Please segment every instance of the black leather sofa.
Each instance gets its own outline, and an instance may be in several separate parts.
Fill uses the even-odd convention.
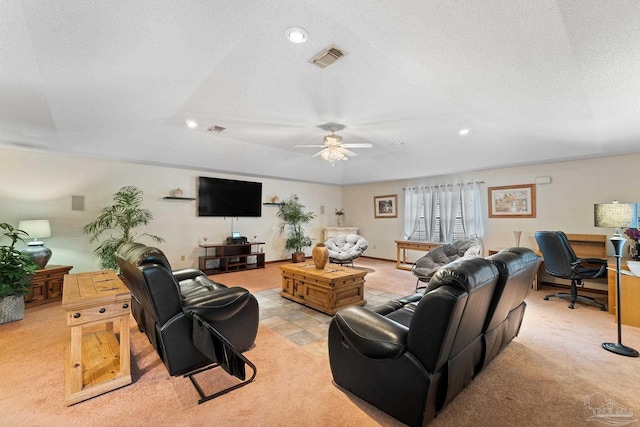
[[[331,371],[337,384],[410,426],[425,426],[518,334],[526,305],[524,301],[541,259],[529,249],[511,247],[489,258],[461,258],[441,268],[429,282],[424,293],[418,293],[369,309],[362,307],[347,307],[337,312],[330,324],[328,341]]]
[[[172,376],[187,374],[218,361],[200,351],[194,339],[194,329],[205,329],[203,325],[224,337],[216,341],[216,348],[223,345],[225,340],[239,352],[244,352],[253,346],[258,331],[259,311],[256,298],[245,289],[238,287],[229,288],[211,280],[198,269],[187,269],[172,271],[169,262],[161,250],[138,243],[126,243],[117,250],[116,257],[124,282],[132,294],[132,313],[141,332],[145,333]],[[226,349],[221,347],[224,358],[233,356]],[[203,336],[202,331],[195,330],[195,336]],[[212,347],[208,341],[205,346]]]

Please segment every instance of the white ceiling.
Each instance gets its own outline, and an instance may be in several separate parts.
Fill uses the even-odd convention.
[[[81,1],[61,0],[3,0],[0,4],[0,145],[199,169],[342,185],[428,176],[508,166],[640,152],[640,7],[637,0],[493,0],[489,1],[363,0],[178,1],[138,0]],[[340,133],[346,143],[370,142],[373,149],[354,149],[358,156],[333,166],[313,155],[318,149],[293,147],[300,144],[321,144],[327,122],[346,126]],[[308,61],[333,43],[348,53],[344,58],[323,70]],[[283,35],[289,26],[301,26],[309,32],[308,42],[294,45]],[[220,135],[205,131],[212,124],[227,128]],[[201,125],[195,130],[186,128],[184,119],[194,119]],[[457,134],[462,127],[472,129],[466,137]]]

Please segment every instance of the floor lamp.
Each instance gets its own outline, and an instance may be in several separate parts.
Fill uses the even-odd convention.
[[[620,228],[638,228],[638,207],[637,203],[619,203],[615,200],[614,203],[594,205],[594,223],[596,227],[616,228],[616,233],[609,239],[613,245],[616,259],[616,309],[617,315],[618,337],[617,343],[603,343],[602,347],[607,350],[617,354],[632,357],[638,357],[639,353],[634,349],[623,345],[621,338],[621,279],[620,266],[623,246],[626,240],[620,233]]]

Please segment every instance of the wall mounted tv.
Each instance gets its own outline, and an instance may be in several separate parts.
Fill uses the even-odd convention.
[[[262,206],[262,183],[205,177],[199,177],[198,184],[198,216],[235,217],[260,217]]]

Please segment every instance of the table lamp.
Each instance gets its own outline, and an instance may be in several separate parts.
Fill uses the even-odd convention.
[[[614,228],[617,230],[610,239],[613,246],[616,259],[616,309],[617,315],[618,337],[617,343],[603,343],[602,347],[607,350],[617,354],[632,357],[638,357],[639,353],[634,349],[623,345],[621,338],[621,283],[620,263],[622,250],[626,239],[620,233],[620,228],[636,228],[638,225],[638,207],[637,203],[619,203],[615,201],[612,203],[594,205],[594,223],[595,227]]]
[[[51,257],[52,253],[50,249],[45,246],[43,242],[37,239],[51,237],[51,228],[48,220],[27,220],[19,222],[18,228],[27,233],[29,238],[33,238],[34,240],[27,243],[27,247],[22,252],[30,257],[30,259],[41,268],[44,268]]]

